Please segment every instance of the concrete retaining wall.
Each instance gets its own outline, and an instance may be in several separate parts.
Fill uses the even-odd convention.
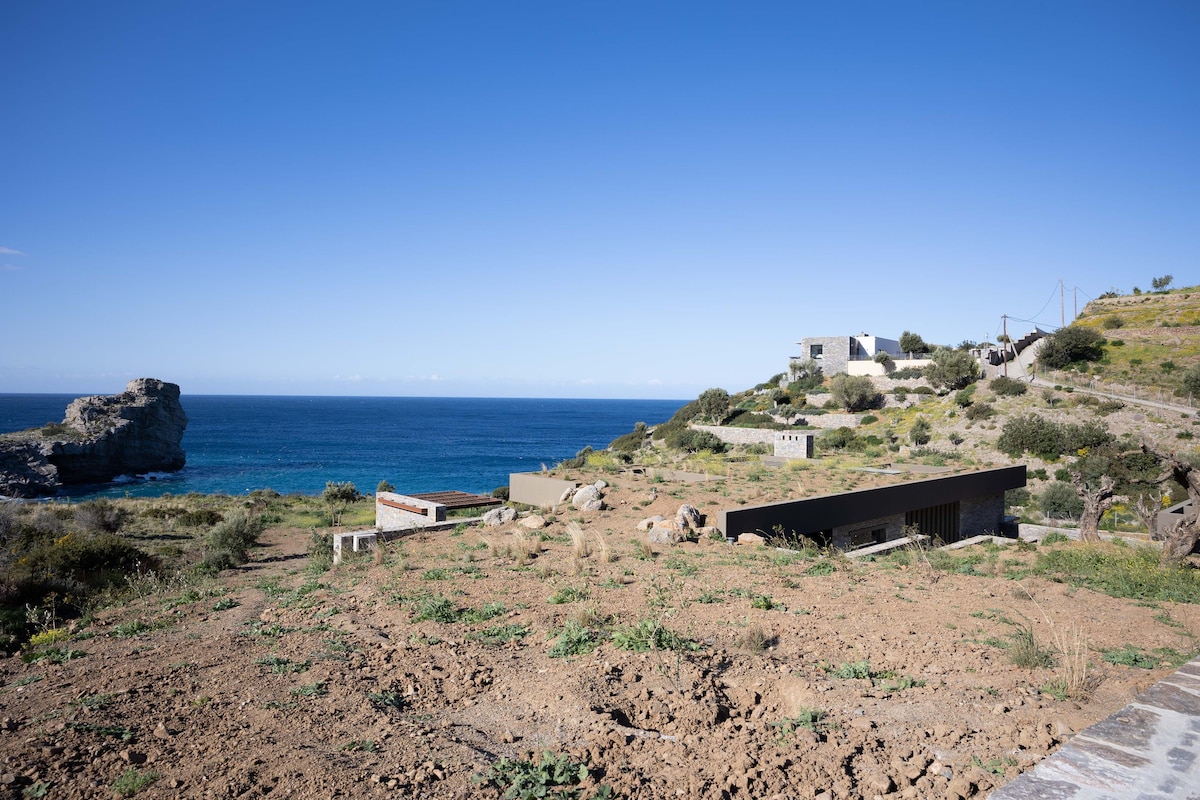
[[[534,473],[512,473],[509,477],[509,501],[532,506],[545,507],[557,505],[567,490],[573,490],[579,486],[577,482],[554,478]]]

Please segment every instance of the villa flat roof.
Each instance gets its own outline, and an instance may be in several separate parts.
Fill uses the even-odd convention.
[[[718,512],[718,528],[727,535],[757,531],[771,531],[777,524],[797,534],[808,535],[839,527],[974,498],[991,496],[1026,485],[1026,466],[1020,465],[931,478],[848,492],[822,495],[789,501],[725,509]]]

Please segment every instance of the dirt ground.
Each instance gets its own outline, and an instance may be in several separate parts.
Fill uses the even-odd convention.
[[[584,514],[560,507],[543,530],[519,535],[520,525],[418,534],[390,543],[382,553],[317,574],[307,569],[309,531],[270,529],[252,564],[201,584],[159,587],[122,608],[109,609],[62,646],[72,656],[63,663],[0,660],[0,796],[91,797],[498,797],[501,789],[477,783],[500,757],[530,761],[548,750],[589,766],[580,794],[634,798],[978,798],[1056,750],[1071,734],[1117,710],[1171,668],[1142,669],[1103,662],[1098,651],[1127,645],[1194,651],[1200,608],[1119,600],[1034,576],[1018,581],[993,574],[1034,557],[1016,546],[989,551],[970,574],[931,571],[919,557],[861,563],[829,555],[798,556],[710,539],[649,548],[635,524],[654,513],[670,517],[686,501],[711,514],[725,500],[712,486],[652,485],[643,476],[619,476],[605,492],[609,510]],[[1072,641],[1086,645],[1088,694],[1059,700],[1042,688],[1061,676]],[[1055,667],[1018,668],[1008,645],[1023,628],[1048,649],[1063,642]],[[571,622],[593,633],[592,651],[552,658],[561,631]],[[617,646],[638,622],[666,636],[644,653]],[[576,553],[568,535],[573,526],[587,535],[590,554]],[[439,608],[445,621],[416,618]]]

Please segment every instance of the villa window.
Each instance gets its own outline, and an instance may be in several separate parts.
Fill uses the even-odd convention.
[[[813,359],[823,359],[823,344],[814,344],[810,346],[810,357]]]

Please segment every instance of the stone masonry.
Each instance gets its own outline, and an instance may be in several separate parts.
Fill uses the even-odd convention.
[[[990,800],[1194,800],[1200,797],[1200,697],[1200,657],[1143,692],[1120,711],[1080,732],[1057,752],[990,795]]]

